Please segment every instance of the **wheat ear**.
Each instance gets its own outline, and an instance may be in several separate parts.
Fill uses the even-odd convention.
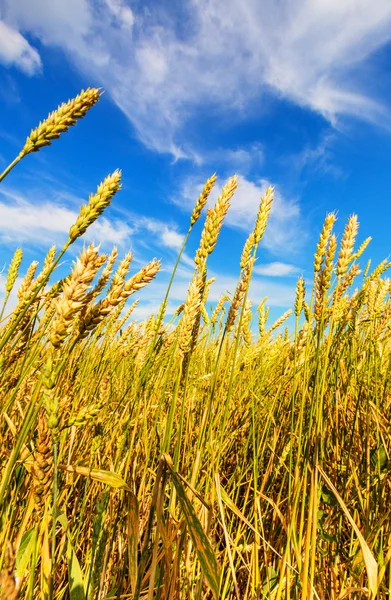
[[[59,347],[69,333],[75,315],[80,312],[85,303],[85,293],[95,276],[102,263],[102,257],[99,257],[98,252],[99,248],[92,245],[83,250],[80,256],[76,261],[69,280],[64,286],[62,294],[55,302],[56,316],[51,326],[50,341],[55,348]]]
[[[73,242],[84,233],[87,229],[103,212],[110,204],[112,198],[121,187],[121,171],[117,169],[112,174],[107,176],[99,185],[95,194],[91,194],[88,201],[88,204],[82,206],[76,221],[71,227],[69,233],[69,243]]]
[[[4,312],[4,310],[19,273],[19,269],[23,256],[23,252],[21,248],[18,248],[15,252],[12,259],[8,270],[6,283],[5,284],[5,296],[2,309],[0,315],[0,321],[2,317]]]
[[[266,191],[261,201],[254,230],[254,242],[257,246],[261,240],[265,232],[267,223],[272,205],[274,197],[274,187],[269,186]]]
[[[201,290],[203,286],[203,279],[201,275],[198,275],[190,284],[186,300],[184,304],[183,315],[181,321],[178,342],[179,351],[183,357],[190,351],[193,337],[193,329],[199,313],[201,304]]]
[[[296,317],[299,318],[303,308],[303,304],[305,297],[305,282],[303,276],[301,276],[298,280],[296,288],[296,295],[294,308],[294,312]]]
[[[209,196],[217,179],[216,174],[213,174],[206,182],[200,195],[194,208],[190,220],[190,224],[192,228],[199,218],[201,214],[202,210],[206,204]]]
[[[4,179],[9,172],[14,168],[23,157],[33,152],[39,151],[42,147],[51,145],[52,140],[57,139],[80,119],[85,116],[88,111],[98,100],[101,94],[100,89],[94,88],[88,88],[86,91],[82,90],[79,95],[65,103],[61,104],[56,110],[49,114],[47,118],[31,131],[27,138],[24,146],[18,155],[0,175],[0,182]]]
[[[238,184],[236,176],[233,176],[226,184],[223,188],[221,193],[214,207],[208,210],[204,228],[202,233],[200,245],[196,253],[195,259],[195,263],[200,273],[203,270],[208,256],[214,249],[225,217],[229,208],[231,199],[236,189]]]
[[[20,154],[20,158],[32,152],[36,152],[45,146],[51,145],[52,140],[60,138],[60,134],[67,132],[70,127],[75,125],[78,120],[84,117],[89,110],[99,99],[101,92],[99,88],[88,88],[86,91],[82,90],[75,98],[71,99],[66,103],[63,103],[33,130],[27,138],[24,146]]]

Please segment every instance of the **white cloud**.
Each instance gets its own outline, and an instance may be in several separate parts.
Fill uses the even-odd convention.
[[[70,227],[76,220],[78,213],[62,205],[47,201],[39,202],[26,200],[17,193],[2,189],[0,193],[0,239],[2,242],[19,244],[28,243],[43,245],[65,242]],[[121,221],[117,219],[110,220],[103,216],[88,229],[83,239],[105,244],[116,244],[121,245],[128,241],[131,231],[129,227]],[[4,202],[1,197],[5,198]]]
[[[220,0],[188,0],[180,7],[184,14],[179,31],[175,16],[176,4],[168,2],[153,12],[142,6],[133,11],[125,0],[34,0],[4,0],[3,18],[10,26],[39,37],[44,44],[62,47],[86,75],[104,85],[114,100],[133,124],[140,138],[146,145],[159,151],[171,152],[176,158],[194,154],[183,135],[183,126],[188,116],[197,108],[212,104],[225,113],[230,110],[250,112],[252,101],[272,92],[318,112],[334,123],[344,114],[367,119],[390,127],[390,115],[380,100],[374,96],[367,71],[360,74],[360,64],[369,59],[372,53],[391,39],[391,3],[387,0],[303,0],[276,2],[272,0],[226,0],[223,9]],[[26,41],[31,63],[33,50]]]
[[[257,274],[270,277],[280,277],[293,276],[297,275],[300,271],[300,269],[294,265],[280,262],[272,262],[272,263],[260,265],[256,265],[254,268],[254,272]]]
[[[125,29],[131,29],[134,23],[134,15],[130,7],[124,4],[123,0],[105,0],[106,5],[113,18],[118,26]]]
[[[77,43],[79,51],[85,43],[92,26],[92,13],[88,0],[68,0],[64,2],[60,0],[38,0],[33,3],[29,0],[20,0],[12,1],[5,0],[3,12],[3,19],[22,32],[29,32],[40,38],[45,45],[64,45],[71,48],[73,43]]]
[[[307,144],[298,152],[281,157],[279,160],[283,166],[287,166],[299,173],[306,169],[310,169],[311,173],[322,174],[328,173],[337,179],[341,179],[346,175],[340,166],[336,165],[334,161],[333,151],[332,147],[337,137],[335,133],[328,132],[327,134],[323,135],[315,145]]]
[[[174,226],[170,226],[157,219],[155,219],[148,217],[136,217],[132,216],[132,222],[135,228],[135,231],[147,231],[155,235],[155,245],[161,244],[167,248],[175,250],[179,250],[181,247],[185,236],[177,231]]]
[[[38,53],[18,31],[0,20],[0,63],[8,67],[15,66],[30,76],[41,69],[41,61]]]
[[[262,245],[275,255],[285,256],[289,252],[295,252],[305,244],[307,236],[305,223],[298,204],[294,199],[286,199],[277,186],[274,192],[274,199],[265,235],[262,241]],[[250,181],[241,175],[238,178],[238,188],[231,201],[231,205],[224,222],[229,226],[241,230],[248,234],[254,227],[261,199],[271,182],[265,179],[261,179],[255,182]],[[204,184],[192,178],[188,178],[184,183],[181,192],[171,200],[176,204],[191,211],[198,196]],[[208,201],[209,206],[215,202],[220,191],[218,186],[214,186]]]
[[[165,228],[162,234],[162,240],[165,246],[173,249],[177,250],[181,248],[183,242],[184,236],[173,230]]]
[[[26,197],[15,190],[3,187],[0,191],[0,241],[18,244],[24,242],[41,245],[64,242],[71,226],[76,220],[78,213],[78,208],[83,202],[65,189],[53,189],[50,185],[46,194],[56,198],[56,202],[46,199],[44,193],[37,202],[36,195],[32,201],[33,191]],[[139,214],[126,212],[125,217],[117,218],[102,216],[89,227],[83,237],[84,240],[103,244],[124,246],[135,240],[138,246],[142,244],[177,251],[181,248],[184,237],[177,229],[174,223],[167,224],[157,219],[149,218]]]

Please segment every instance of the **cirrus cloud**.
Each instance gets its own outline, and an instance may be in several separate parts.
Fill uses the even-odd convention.
[[[30,72],[39,68],[39,57],[28,41],[27,36],[38,37],[43,45],[60,47],[83,73],[106,87],[113,100],[131,121],[138,136],[147,147],[162,152],[169,152],[176,158],[190,157],[197,160],[198,156],[185,134],[185,123],[196,111],[211,106],[226,114],[233,111],[244,118],[262,106],[262,99],[271,94],[288,100],[322,115],[335,126],[344,115],[365,119],[391,129],[391,122],[386,100],[376,96],[366,68],[365,76],[359,66],[369,63],[373,53],[391,40],[391,3],[387,0],[304,0],[276,2],[272,0],[226,0],[223,11],[219,0],[187,0],[181,7],[185,18],[177,19],[175,3],[160,1],[150,11],[148,4],[132,9],[125,0],[36,0],[4,0],[2,27],[19,37],[16,46],[25,50],[11,50],[12,62]]]

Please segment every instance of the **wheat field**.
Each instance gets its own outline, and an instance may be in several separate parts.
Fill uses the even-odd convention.
[[[146,296],[162,265],[155,258],[138,271],[133,269],[131,252],[120,258],[115,247],[108,256],[92,244],[84,246],[65,279],[58,279],[56,270],[63,256],[110,205],[121,188],[121,171],[108,175],[83,205],[62,249],[50,248],[42,265],[32,262],[17,292],[17,306],[9,313],[6,305],[23,264],[23,251],[17,248],[5,274],[5,300],[0,319],[1,470],[0,591],[2,599],[132,600],[211,599],[335,600],[391,597],[390,447],[391,288],[386,273],[391,264],[387,259],[374,267],[364,257],[370,238],[357,248],[358,218],[352,214],[339,241],[333,232],[336,216],[331,212],[325,219],[314,255],[313,285],[298,278],[294,307],[274,323],[269,323],[267,301],[252,307],[249,292],[254,263],[274,199],[271,187],[260,201],[258,216],[237,263],[241,273],[232,297],[223,295],[212,312],[208,310],[208,294],[213,283],[206,268],[238,184],[235,176],[226,182],[215,205],[203,213],[217,176],[209,178],[193,209],[187,234],[159,312],[139,324],[132,319],[132,311]],[[29,135],[21,152],[0,176],[0,182],[27,155],[49,145],[78,122],[99,99],[101,90],[90,88],[59,107]],[[205,219],[186,299],[173,316],[165,315],[171,284],[193,226],[201,219]]]

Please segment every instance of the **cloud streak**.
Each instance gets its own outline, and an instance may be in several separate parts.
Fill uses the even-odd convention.
[[[0,192],[0,241],[11,244],[18,244],[23,243],[44,246],[49,244],[65,242],[71,226],[76,220],[79,211],[69,207],[69,201],[70,195],[65,191],[60,194],[56,202],[43,198],[33,201],[16,191],[8,188],[3,187]],[[131,213],[124,218],[102,216],[84,233],[83,240],[110,245],[129,246],[133,240],[144,242],[147,234],[148,238],[148,244],[166,250],[172,250],[176,251],[181,247],[184,237],[176,228],[175,224],[168,224],[158,220]],[[72,204],[82,204],[79,200],[72,196]]]
[[[42,65],[38,51],[32,47],[26,39],[17,30],[0,20],[0,63],[4,64],[6,67],[15,66],[28,75],[32,75],[41,70]]]
[[[133,9],[123,0],[69,0],[65,3],[61,0],[5,0],[1,26],[6,33],[0,55],[6,64],[14,64],[29,73],[41,68],[38,54],[25,35],[36,35],[44,45],[62,47],[80,70],[106,87],[113,100],[127,116],[145,145],[158,151],[171,153],[177,158],[196,155],[184,135],[184,123],[196,111],[212,105],[221,111],[250,114],[255,100],[258,112],[262,97],[271,93],[317,112],[336,125],[342,114],[365,119],[390,127],[390,116],[381,100],[372,95],[358,68],[391,39],[391,3],[387,0],[310,0],[284,1],[266,0],[226,0],[223,11],[219,0],[187,0],[182,8],[185,15],[179,28],[173,3],[163,2],[152,12],[146,6]]]
[[[254,270],[255,273],[261,275],[269,277],[280,277],[295,276],[301,271],[298,267],[294,265],[280,262],[273,262],[267,264],[259,265],[255,265]]]

